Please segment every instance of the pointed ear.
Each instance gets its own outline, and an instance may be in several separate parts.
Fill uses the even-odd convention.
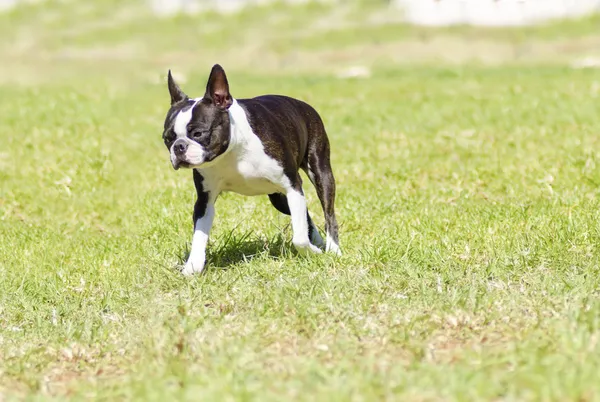
[[[212,69],[209,77],[204,97],[212,100],[216,106],[224,110],[229,108],[233,102],[233,99],[229,91],[229,86],[225,72],[221,66],[217,64],[215,64]]]
[[[172,76],[171,71],[170,69],[168,72],[168,87],[171,99],[171,106],[183,100],[188,99],[188,97],[179,87],[175,82]]]

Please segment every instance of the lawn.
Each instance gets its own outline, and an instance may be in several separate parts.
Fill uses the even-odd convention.
[[[215,400],[600,400],[600,70],[570,68],[567,61],[600,41],[589,28],[591,22],[556,24],[576,33],[560,36],[549,26],[510,33],[482,31],[476,46],[493,50],[533,44],[531,55],[473,59],[467,50],[476,30],[424,30],[387,22],[373,37],[394,37],[373,44],[355,35],[357,10],[350,11],[332,31],[331,45],[305,34],[305,23],[340,15],[330,6],[298,6],[292,11],[281,5],[227,16],[207,15],[158,19],[139,8],[108,1],[94,5],[34,4],[0,15],[0,378],[0,399]],[[272,208],[267,198],[227,194],[218,200],[205,274],[183,278],[177,270],[190,249],[194,192],[190,171],[173,171],[160,135],[169,100],[164,77],[168,67],[180,75],[187,94],[201,96],[210,67],[217,61],[226,68],[233,96],[240,98],[278,92],[308,101],[322,114],[331,140],[342,257],[326,255],[299,257],[292,247],[290,220]],[[351,64],[365,64],[372,72],[367,78],[341,79],[335,74]],[[314,189],[304,182],[312,216],[322,230],[324,220]],[[433,59],[428,55],[453,53],[439,44],[457,44],[459,59]],[[415,40],[427,41],[425,54],[414,49]],[[266,11],[274,22],[262,25]],[[235,25],[240,36],[223,29]],[[405,54],[386,54],[394,46]]]

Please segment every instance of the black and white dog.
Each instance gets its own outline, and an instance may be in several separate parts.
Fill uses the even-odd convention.
[[[268,194],[271,202],[278,211],[291,216],[294,246],[300,254],[319,253],[324,245],[327,252],[341,254],[338,239],[338,227],[334,211],[335,183],[330,163],[330,146],[323,123],[318,113],[306,103],[289,97],[274,95],[267,95],[249,99],[234,99],[230,93],[226,74],[220,65],[215,65],[210,73],[204,97],[191,99],[178,87],[169,70],[168,81],[171,103],[164,125],[163,140],[170,153],[171,162],[175,170],[183,167],[192,169],[197,195],[193,213],[194,231],[190,255],[182,271],[185,275],[202,272],[204,266],[206,247],[215,212],[214,203],[221,192],[230,191],[249,196]],[[299,168],[304,170],[315,187],[325,214],[326,243],[308,214]]]

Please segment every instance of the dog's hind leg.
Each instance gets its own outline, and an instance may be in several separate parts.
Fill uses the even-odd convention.
[[[280,193],[272,193],[274,194],[269,194],[269,198],[273,206],[280,212],[287,215],[291,215],[288,203],[287,198],[284,194]],[[316,226],[312,220],[307,210],[308,235],[311,243],[318,247],[324,247],[325,244]]]
[[[309,178],[315,187],[323,209],[325,218],[326,238],[326,251],[334,253],[338,255],[342,254],[339,246],[338,229],[334,206],[336,186],[330,162],[330,152],[328,140],[325,135],[316,137],[320,140],[312,144],[308,151],[308,163],[305,170]],[[324,132],[324,128],[320,127]]]

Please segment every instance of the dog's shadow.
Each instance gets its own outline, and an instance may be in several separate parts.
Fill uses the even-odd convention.
[[[231,231],[211,241],[207,248],[207,253],[205,269],[210,270],[218,269],[223,270],[238,263],[251,261],[252,259],[259,258],[277,259],[285,255],[294,253],[282,232],[271,238],[265,238],[256,236],[251,232],[239,234],[235,234]],[[189,256],[190,251],[187,247],[178,255],[182,266]]]

